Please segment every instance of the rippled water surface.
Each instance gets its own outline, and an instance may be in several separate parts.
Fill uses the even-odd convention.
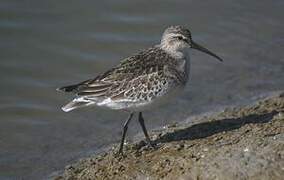
[[[220,63],[207,55],[192,51],[192,65],[190,81],[184,94],[174,103],[167,106],[145,114],[148,129],[159,127],[171,122],[183,121],[190,115],[208,111],[212,111],[226,105],[232,105],[248,101],[261,94],[284,89],[284,5],[283,0],[265,1],[254,0],[246,1],[223,0],[217,1],[206,0],[202,1],[193,0],[163,1],[158,2],[125,0],[104,2],[91,0],[82,1],[68,0],[57,1],[53,0],[46,1],[40,0],[2,0],[0,4],[0,80],[1,84],[0,93],[0,179],[22,178],[27,179],[39,179],[48,177],[52,172],[62,169],[65,165],[111,144],[119,142],[123,121],[128,114],[97,108],[88,108],[68,113],[60,111],[60,107],[72,97],[55,92],[56,87],[85,80],[98,74],[117,64],[121,59],[159,42],[162,32],[167,26],[179,24],[189,27],[193,35],[193,39],[207,47],[225,59],[225,63]],[[140,128],[134,120],[129,131],[130,136],[140,132]]]

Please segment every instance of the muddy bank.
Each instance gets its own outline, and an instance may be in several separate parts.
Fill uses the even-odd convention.
[[[157,149],[146,148],[144,140],[136,143],[125,146],[125,157],[116,157],[116,147],[101,155],[81,160],[75,164],[67,166],[63,174],[54,179],[280,179],[284,177],[284,92],[282,94],[264,99],[250,106],[226,109],[209,117],[198,117],[193,121],[198,123],[179,124],[173,125],[159,131],[155,131],[151,132],[151,136],[158,145]]]

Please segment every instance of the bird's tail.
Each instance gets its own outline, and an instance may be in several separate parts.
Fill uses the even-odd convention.
[[[78,101],[74,100],[70,102],[64,106],[62,108],[63,111],[68,112],[73,110],[79,108],[92,105],[93,103],[94,105],[94,102]]]
[[[68,92],[72,92],[76,90],[77,90],[78,86],[77,84],[75,85],[73,85],[61,87],[56,89],[57,91]]]

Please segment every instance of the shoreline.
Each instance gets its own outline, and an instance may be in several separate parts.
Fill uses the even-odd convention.
[[[151,139],[158,145],[158,149],[152,149],[145,146],[145,142],[141,139],[133,143],[125,145],[124,157],[116,157],[117,145],[113,145],[113,148],[106,148],[104,153],[80,160],[77,163],[67,166],[62,174],[53,178],[58,180],[62,179],[169,179],[279,179],[284,176],[284,93],[278,93],[245,106],[230,107],[218,112],[207,115],[196,116],[191,118],[184,123],[172,124],[164,128],[150,131]]]

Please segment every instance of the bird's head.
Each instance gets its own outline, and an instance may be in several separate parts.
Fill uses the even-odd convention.
[[[161,41],[161,47],[166,50],[169,51],[176,52],[174,51],[184,52],[188,50],[190,48],[198,50],[210,55],[216,58],[221,61],[223,61],[221,58],[207,49],[196,43],[192,40],[191,32],[187,29],[181,26],[169,26],[164,32]]]

